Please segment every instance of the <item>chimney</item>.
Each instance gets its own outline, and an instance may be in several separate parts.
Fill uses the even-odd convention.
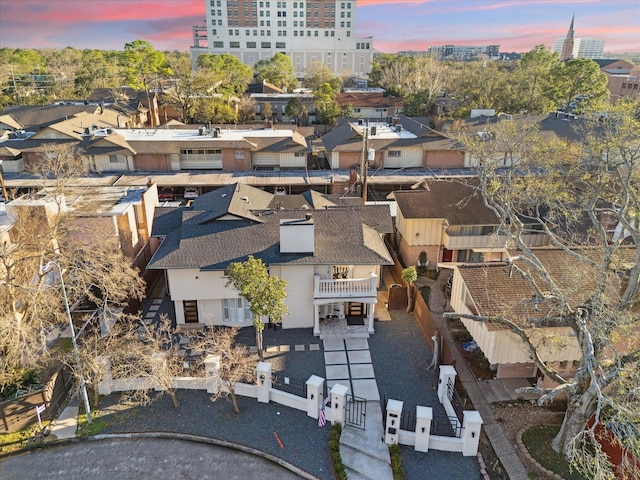
[[[280,253],[304,253],[313,254],[315,241],[314,234],[314,220],[311,213],[306,213],[304,219],[284,219],[280,220]]]

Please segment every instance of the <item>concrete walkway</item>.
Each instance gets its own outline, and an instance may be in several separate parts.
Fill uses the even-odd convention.
[[[327,385],[329,389],[338,384],[349,387],[349,391],[355,396],[366,400],[366,412],[363,429],[345,425],[340,440],[340,452],[349,480],[392,480],[393,476],[391,468],[388,447],[384,442],[383,421],[379,395],[367,338],[346,338],[328,338],[323,340]]]
[[[50,426],[50,433],[48,437],[52,440],[59,440],[75,438],[78,424],[79,400],[77,391],[71,399],[58,418],[54,419]]]
[[[495,399],[486,388],[486,382],[477,379],[471,371],[462,355],[457,348],[453,339],[442,316],[447,306],[447,299],[444,293],[444,288],[449,277],[448,270],[443,270],[436,281],[426,282],[431,287],[430,298],[430,310],[434,319],[442,328],[444,338],[453,353],[458,377],[477,411],[479,411],[483,421],[483,428],[495,452],[511,480],[527,480],[529,476],[513,445],[512,446],[497,422],[490,404]]]

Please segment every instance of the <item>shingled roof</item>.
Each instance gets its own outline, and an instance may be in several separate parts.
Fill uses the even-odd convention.
[[[218,270],[227,268],[230,263],[245,260],[251,254],[269,264],[370,264],[389,265],[393,262],[379,234],[380,230],[390,230],[390,219],[386,222],[380,219],[385,216],[389,217],[388,209],[363,207],[357,208],[342,207],[313,210],[308,207],[290,210],[270,208],[275,200],[282,200],[285,196],[277,196],[246,185],[236,184],[213,191],[197,198],[190,207],[169,208],[157,207],[151,236],[165,237],[163,242],[148,265],[149,269],[196,268],[207,270]],[[280,253],[280,220],[302,218],[311,213],[314,221],[315,253]],[[368,226],[363,217],[378,224]]]
[[[480,194],[474,189],[473,185],[463,183],[457,180],[453,181],[445,180],[423,180],[428,188],[419,190],[396,191],[392,193],[397,203],[399,211],[405,219],[446,219],[450,225],[499,225],[499,220],[493,211],[486,207]]]
[[[479,315],[505,317],[524,327],[532,327],[531,319],[539,325],[546,320],[551,325],[558,324],[556,303],[538,297],[533,284],[521,272],[533,279],[541,291],[546,291],[545,285],[538,273],[524,262],[515,257],[512,265],[505,263],[489,263],[459,266],[458,268]],[[588,304],[590,295],[592,295],[598,279],[594,268],[586,263],[578,261],[577,257],[557,248],[534,249],[536,258],[540,261],[567,302],[572,307]],[[614,302],[618,298],[620,287],[620,278],[612,271],[607,294]],[[620,270],[625,270],[625,262],[632,262],[637,254],[636,248],[623,248],[618,250],[620,257]],[[578,252],[580,256],[596,261],[600,258],[601,250],[585,248]],[[486,327],[490,330],[509,329],[504,324],[488,323]]]

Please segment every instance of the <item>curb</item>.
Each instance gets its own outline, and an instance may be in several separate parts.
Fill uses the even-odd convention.
[[[542,475],[546,478],[549,478],[555,480],[565,480],[563,477],[548,469],[541,465],[529,452],[522,439],[523,434],[529,428],[527,427],[522,429],[517,433],[516,446],[516,450],[523,463],[537,474]]]
[[[142,439],[146,438],[165,439],[174,439],[207,444],[232,449],[260,457],[279,465],[307,480],[323,480],[286,461],[276,456],[252,447],[215,438],[174,432],[146,432],[140,433],[98,434],[94,436],[86,437],[78,437],[71,439],[54,440],[42,444],[26,447],[14,452],[0,453],[0,459],[30,453],[36,450],[46,449],[84,442],[89,442],[113,439]]]

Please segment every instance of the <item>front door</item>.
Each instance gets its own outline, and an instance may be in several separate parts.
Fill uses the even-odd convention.
[[[197,300],[184,300],[183,303],[183,307],[184,313],[185,323],[199,323],[198,315]]]
[[[451,262],[452,260],[453,255],[453,251],[445,248],[443,251],[442,258],[442,262]]]

